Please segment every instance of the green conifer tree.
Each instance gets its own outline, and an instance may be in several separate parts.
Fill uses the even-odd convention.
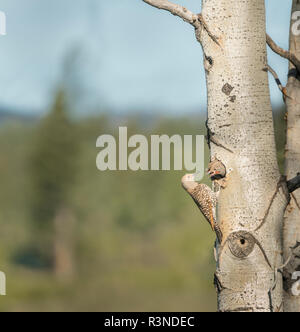
[[[72,236],[72,223],[70,199],[70,195],[76,176],[76,158],[77,152],[76,131],[75,124],[69,119],[67,109],[66,99],[64,89],[60,88],[56,94],[53,106],[50,113],[41,122],[38,128],[32,161],[32,183],[33,187],[32,208],[32,215],[38,235],[37,243],[39,254],[47,265],[51,266],[58,275],[64,275],[71,274],[71,270],[73,269],[71,248]]]

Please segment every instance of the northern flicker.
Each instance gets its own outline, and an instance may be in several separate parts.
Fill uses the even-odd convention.
[[[214,156],[208,166],[208,173],[210,177],[213,180],[217,180],[226,177],[226,168],[224,164],[219,160],[216,158]]]
[[[222,239],[222,233],[216,221],[216,215],[217,195],[206,185],[195,182],[195,176],[192,174],[186,174],[182,179],[182,186],[189,194],[191,196],[201,212],[209,223],[216,234],[219,242],[221,243]]]
[[[227,173],[225,165],[219,160],[217,158],[213,157],[211,160],[211,162],[209,163],[207,172],[211,180],[218,184],[223,188],[227,187],[226,186],[226,177]]]

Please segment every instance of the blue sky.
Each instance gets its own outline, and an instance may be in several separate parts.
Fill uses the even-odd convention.
[[[81,56],[79,72],[81,77],[80,82],[85,93],[80,97],[80,111],[83,115],[94,109],[111,109],[118,112],[135,111],[161,111],[177,114],[192,111],[206,111],[206,91],[201,48],[194,39],[193,29],[187,24],[167,13],[150,7],[139,0],[1,0],[0,9],[7,14],[7,36],[0,36],[0,107],[6,107],[10,109],[33,114],[46,112],[54,91],[61,79],[62,65],[66,55],[74,48],[80,49]],[[267,30],[279,45],[287,49],[291,0],[266,0],[267,12]],[[286,83],[287,62],[269,51],[269,62],[276,70],[282,81]],[[271,79],[271,95],[272,103],[277,106],[282,104],[282,97],[275,84]],[[197,13],[201,10],[200,0],[176,0]]]

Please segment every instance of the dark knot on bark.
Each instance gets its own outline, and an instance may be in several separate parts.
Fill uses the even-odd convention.
[[[244,231],[241,231],[230,234],[228,238],[228,242],[229,248],[231,252],[234,256],[238,258],[243,259],[247,257],[253,252],[256,242],[255,238],[249,233]]]

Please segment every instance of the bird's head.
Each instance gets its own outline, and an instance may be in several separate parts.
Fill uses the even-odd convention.
[[[198,184],[195,180],[195,174],[187,174],[182,178],[181,182],[183,187],[186,191],[191,192],[198,186]]]

